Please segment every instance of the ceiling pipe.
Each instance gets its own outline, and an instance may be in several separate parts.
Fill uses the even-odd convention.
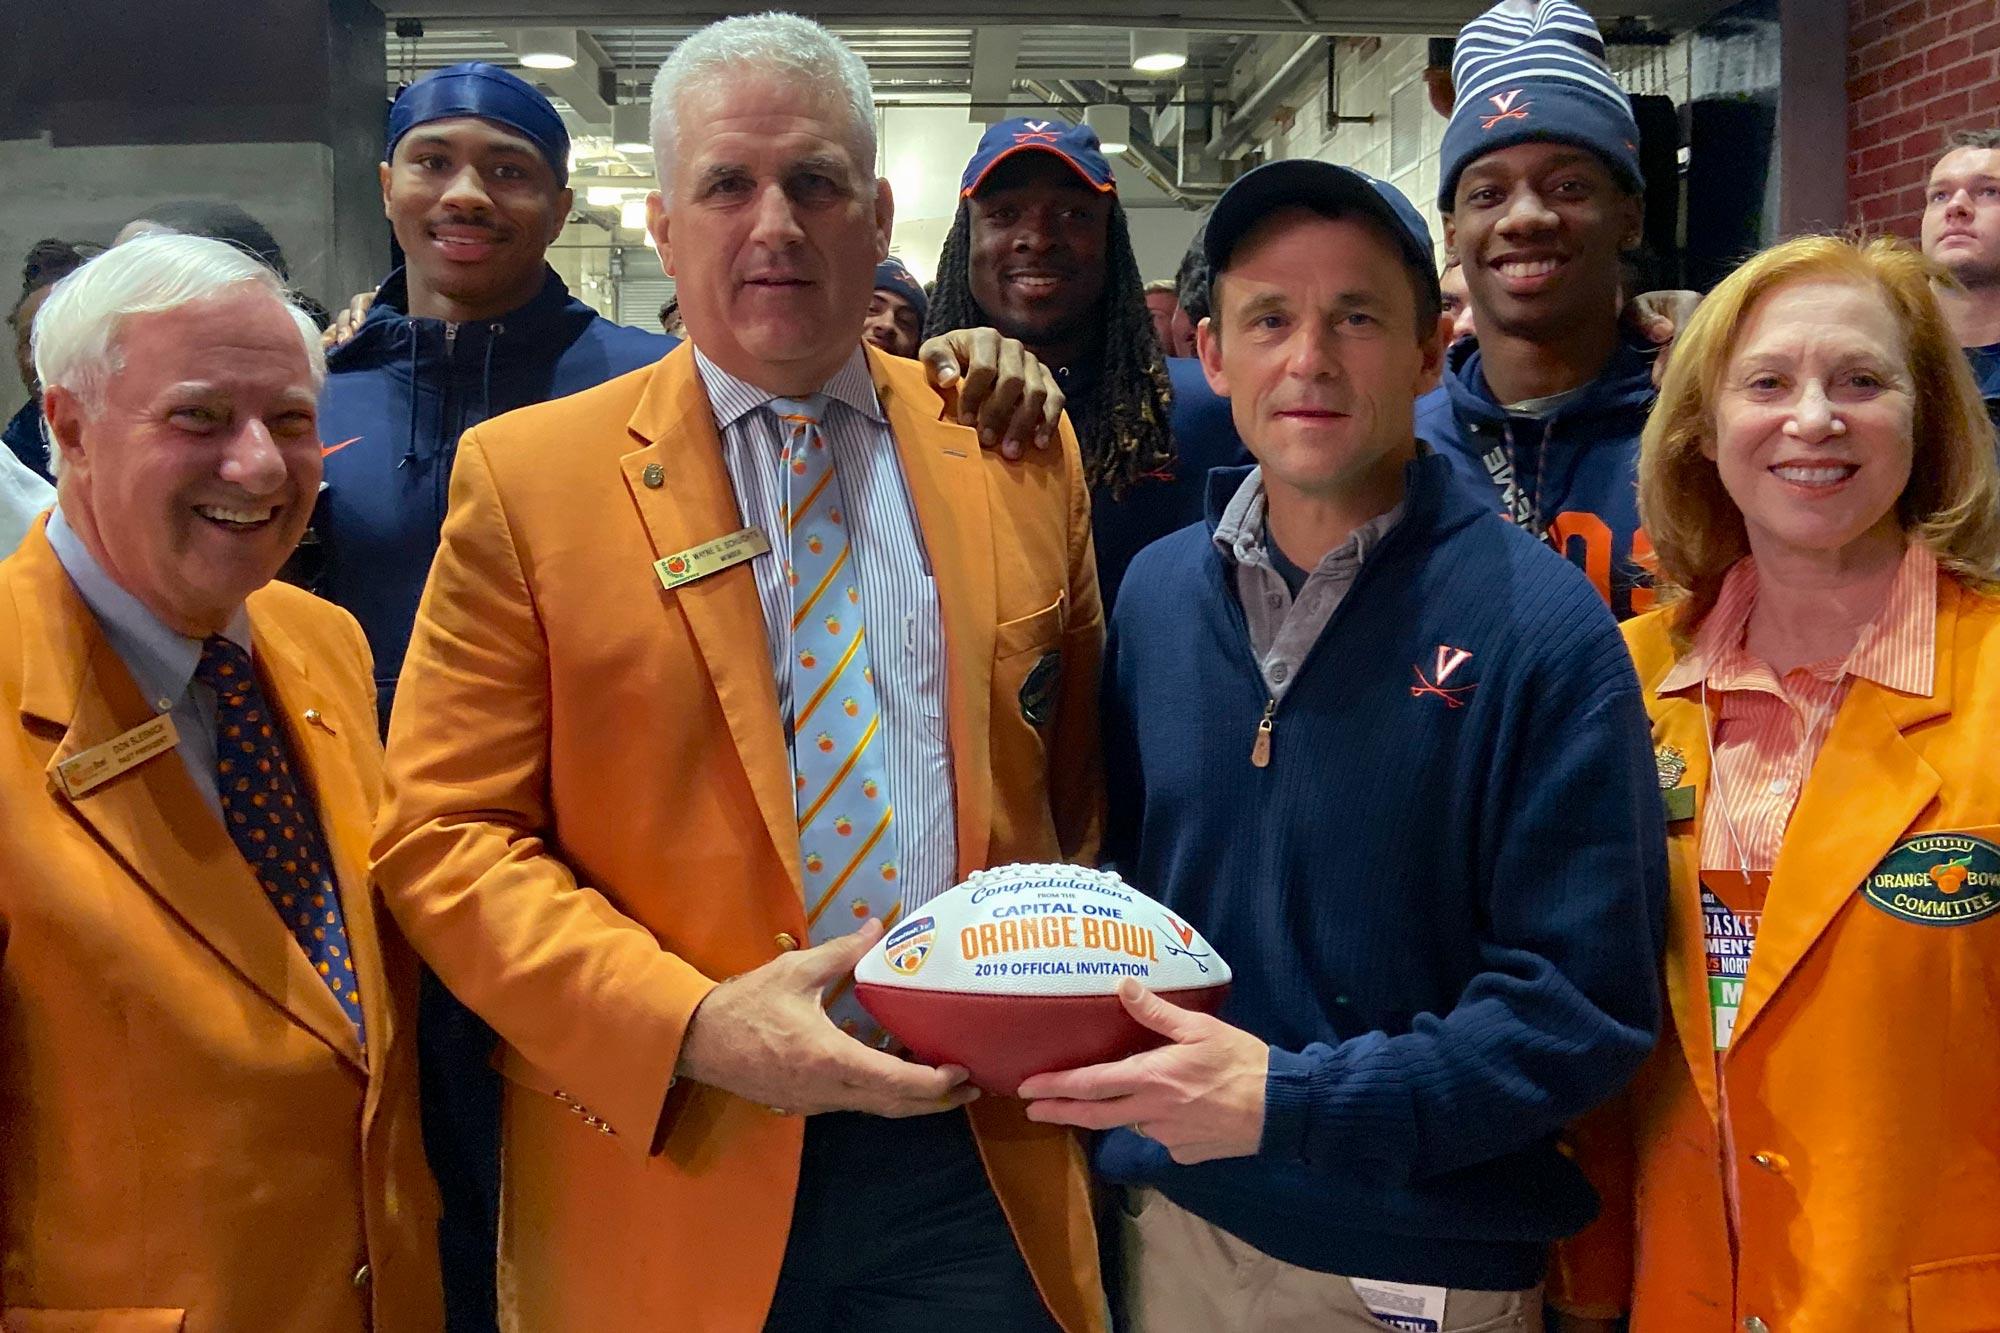
[[[1236,113],[1220,126],[1215,135],[1214,151],[1217,158],[1228,158],[1236,155],[1250,143],[1303,73],[1321,59],[1327,37],[1314,36],[1304,40],[1273,76],[1243,100]]]
[[[1198,209],[1219,196],[1220,190],[1211,191],[1183,187],[1178,182],[1174,162],[1138,133],[1137,125],[1124,157],[1150,182],[1177,203],[1191,210]],[[1028,80],[1023,86],[1047,103],[1071,111],[1080,119],[1085,107],[1106,100],[1106,96],[1094,96],[1076,83],[1059,80],[1053,87]]]

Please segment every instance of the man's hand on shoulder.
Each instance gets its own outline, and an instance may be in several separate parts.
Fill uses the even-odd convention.
[[[1129,979],[1120,985],[1119,997],[1134,1020],[1169,1039],[1169,1044],[1113,1063],[1031,1077],[1018,1090],[1031,1120],[1101,1130],[1125,1126],[1162,1143],[1176,1162],[1184,1165],[1255,1154],[1262,1140],[1269,1048],[1260,1038],[1213,1017],[1183,1009]]]
[[[882,934],[879,922],[871,921],[852,935],[783,956],[715,987],[697,1008],[683,1040],[677,1074],[786,1113],[807,1114],[848,1109],[897,1118],[947,1111],[977,1098],[977,1090],[965,1084],[966,1070],[951,1065],[933,1069],[875,1050],[842,1033],[827,1017],[819,1001],[824,987],[842,980]]]
[[[1652,376],[1655,388],[1661,383],[1677,337],[1684,328],[1702,299],[1701,293],[1690,290],[1663,290],[1644,293],[1632,299],[1622,313],[1622,319],[1629,328],[1659,349],[1654,362]]]
[[[958,385],[957,416],[959,424],[977,426],[983,448],[996,449],[1011,461],[1020,459],[1029,445],[1044,449],[1055,439],[1065,400],[1053,373],[1019,342],[987,327],[952,331],[924,341],[918,353],[932,384],[940,389]]]
[[[330,325],[322,334],[322,348],[330,351],[350,341],[363,323],[375,299],[375,293],[371,291],[355,294],[346,308],[335,314]]]

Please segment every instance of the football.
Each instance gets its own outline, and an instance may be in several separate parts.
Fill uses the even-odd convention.
[[[1116,1060],[1165,1041],[1129,1017],[1115,992],[1123,978],[1134,977],[1172,1003],[1209,1013],[1219,1009],[1231,978],[1230,969],[1196,930],[1113,873],[1066,865],[1015,864],[983,870],[927,903],[912,919],[896,923],[855,968],[856,998],[878,1022],[921,1061],[967,1067],[972,1083],[988,1093],[1011,1095],[1031,1075]]]

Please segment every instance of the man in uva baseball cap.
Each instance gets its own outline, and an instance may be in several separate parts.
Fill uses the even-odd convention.
[[[1109,634],[1101,709],[1108,810],[1102,854],[1229,960],[1237,981],[1219,1015],[1192,1013],[1129,981],[1125,1011],[1166,1043],[1133,1059],[1031,1077],[1018,1087],[1032,1120],[1090,1128],[1092,1167],[1117,1194],[1120,1301],[1129,1326],[1153,1333],[1324,1333],[1385,1327],[1539,1329],[1549,1238],[1578,1231],[1596,1209],[1586,1178],[1555,1146],[1565,1121],[1616,1094],[1653,1045],[1664,834],[1645,717],[1614,621],[1562,557],[1498,520],[1415,433],[1414,402],[1436,381],[1446,348],[1435,260],[1422,218],[1394,187],[1333,163],[1291,160],[1252,169],[1218,199],[1205,231],[1212,310],[1197,334],[1202,366],[1258,465],[1210,472],[1205,518],[1152,544],[1133,561]],[[1563,756],[1495,769],[1492,754]],[[1398,966],[1366,965],[1392,939]]]
[[[1157,341],[1112,167],[1094,130],[1051,117],[1017,117],[990,126],[961,174],[961,206],[939,259],[926,334],[992,324],[1054,369],[1075,427],[1093,497],[1093,525],[1101,595],[1109,613],[1127,562],[1146,544],[1199,518],[1203,479],[1211,468],[1246,461],[1225,405],[1210,392],[1194,358],[1168,357]]]

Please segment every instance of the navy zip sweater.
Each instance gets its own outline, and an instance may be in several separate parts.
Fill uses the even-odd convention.
[[[1321,1272],[1454,1287],[1518,1290],[1541,1281],[1548,1242],[1579,1230],[1596,1212],[1593,1191],[1555,1143],[1562,1126],[1618,1091],[1652,1047],[1661,1019],[1658,978],[1667,879],[1663,815],[1639,686],[1611,615],[1576,571],[1456,484],[1443,456],[1411,463],[1405,516],[1369,556],[1273,715],[1269,766],[1252,766],[1252,742],[1269,700],[1234,590],[1234,569],[1210,540],[1215,522],[1248,469],[1218,470],[1209,481],[1208,520],[1153,545],[1134,562],[1111,629],[1103,680],[1110,860],[1133,883],[1197,925],[1235,972],[1222,1017],[1271,1043],[1263,1143],[1254,1156],[1180,1167],[1159,1143],[1122,1129],[1099,1139],[1093,1161],[1110,1181],[1154,1185],[1179,1204],[1276,1258]]]
[[[1653,592],[1642,564],[1652,551],[1640,527],[1637,509],[1636,466],[1640,435],[1657,394],[1651,381],[1653,350],[1623,343],[1583,393],[1545,418],[1509,414],[1496,399],[1485,379],[1478,344],[1469,340],[1451,347],[1441,385],[1418,402],[1416,434],[1451,459],[1460,477],[1504,515],[1549,542],[1585,572],[1620,621],[1653,607]]]
[[[547,271],[542,290],[528,303],[495,321],[453,323],[409,316],[405,275],[400,269],[385,282],[356,336],[332,352],[320,404],[320,431],[327,451],[324,480],[313,522],[320,568],[306,571],[314,590],[348,610],[363,625],[375,660],[379,711],[384,728],[422,590],[438,543],[457,443],[465,430],[503,412],[578,392],[659,360],[677,340],[611,322],[572,296],[552,269]]]

